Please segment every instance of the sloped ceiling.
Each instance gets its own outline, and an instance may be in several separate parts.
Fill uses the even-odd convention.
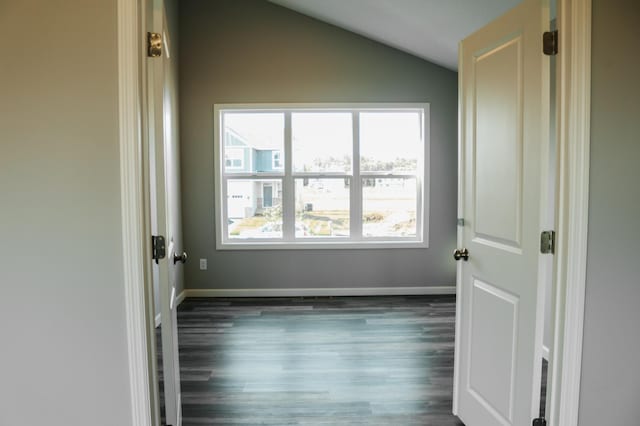
[[[519,0],[270,0],[271,2],[317,19],[343,28],[398,49],[402,50],[452,70],[457,70],[457,54],[459,41],[488,23],[519,3]]]

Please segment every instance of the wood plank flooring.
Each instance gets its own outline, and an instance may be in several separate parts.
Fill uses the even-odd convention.
[[[183,412],[183,425],[420,425],[457,426],[463,424],[451,413],[454,345],[455,299],[451,296],[284,298],[232,299],[189,298],[180,306],[178,316]]]

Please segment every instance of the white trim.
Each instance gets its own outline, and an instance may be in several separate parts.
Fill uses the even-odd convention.
[[[550,351],[550,350],[547,346],[543,345],[542,350],[542,356],[544,360],[549,361]]]
[[[309,249],[313,250],[360,249],[380,249],[403,248],[428,248],[428,244],[423,241],[415,241],[406,239],[402,240],[374,240],[368,241],[365,239],[356,241],[338,238],[328,238],[324,239],[320,237],[313,239],[309,238],[305,239],[298,239],[297,242],[285,242],[269,240],[265,240],[261,242],[252,241],[251,243],[238,241],[238,243],[230,242],[222,244],[217,244],[216,249],[220,251],[241,250],[304,250]]]
[[[176,306],[178,306],[184,301],[187,296],[186,290],[183,290],[177,297],[175,301],[176,302]],[[159,312],[155,317],[155,328],[159,327],[161,324],[161,315]]]
[[[307,288],[255,289],[187,289],[182,292],[187,298],[194,297],[209,297],[213,298],[232,297],[304,297],[341,296],[384,296],[407,295],[454,295],[456,292],[456,288],[453,284],[449,286],[427,286],[405,287],[379,287],[329,288]]]
[[[176,305],[179,306],[184,301],[187,296],[187,291],[185,288],[178,296],[176,299]]]
[[[550,426],[576,426],[578,422],[586,277],[589,182],[591,82],[591,0],[559,0],[558,27],[560,35],[558,62],[558,141],[559,148],[557,258],[553,315],[554,337],[551,354],[549,385],[551,392],[548,417]]]
[[[423,108],[427,103],[408,102],[396,103],[385,102],[381,103],[369,102],[371,103],[232,103],[216,104],[215,107],[227,111],[236,112],[263,111],[267,109],[275,111],[284,111],[290,109],[305,110],[310,111],[317,110],[341,112],[350,111],[354,109],[375,112],[387,110],[393,111],[402,110],[410,111]]]
[[[123,274],[124,282],[131,410],[131,424],[138,426],[152,426],[149,380],[146,311],[145,299],[144,248],[144,216],[141,144],[142,144],[141,131],[140,46],[139,20],[140,14],[138,2],[134,0],[118,0],[117,7],[118,69],[118,92],[121,202]]]
[[[288,240],[295,239],[295,180],[290,172],[288,175],[285,171],[293,170],[292,118],[291,114],[285,114],[284,119],[284,154],[285,166],[283,170],[283,176],[282,180],[283,194],[281,202],[282,208],[283,223],[282,227],[283,239]],[[224,240],[229,239],[227,234],[217,236],[217,247],[219,250]],[[225,206],[224,201],[219,207],[224,208]],[[218,174],[214,179],[219,179]]]

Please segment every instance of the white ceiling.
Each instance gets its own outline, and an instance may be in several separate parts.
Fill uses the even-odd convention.
[[[459,41],[518,4],[520,0],[269,0],[274,3],[351,31],[456,71],[458,58],[457,52]]]

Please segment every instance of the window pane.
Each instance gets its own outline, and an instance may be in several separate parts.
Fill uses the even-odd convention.
[[[226,173],[255,173],[282,172],[284,161],[284,113],[237,113],[224,113],[224,168]],[[274,156],[279,157],[278,161],[274,161]]]
[[[274,180],[263,179],[259,180],[237,180],[227,180],[227,210],[228,238],[235,239],[260,238],[282,238],[282,181],[278,179]]]
[[[349,178],[327,179],[304,178],[295,180],[295,200],[296,214],[295,231],[296,237],[345,237],[349,236],[350,195]]]
[[[416,237],[416,226],[417,191],[415,178],[379,178],[363,178],[363,236],[368,237]]]
[[[417,112],[362,112],[360,116],[360,139],[361,171],[376,171],[413,173],[417,171],[418,158],[421,151],[421,115]]]
[[[351,172],[353,139],[352,118],[352,113],[332,113],[311,112],[307,113],[292,113],[293,164],[295,172]]]

